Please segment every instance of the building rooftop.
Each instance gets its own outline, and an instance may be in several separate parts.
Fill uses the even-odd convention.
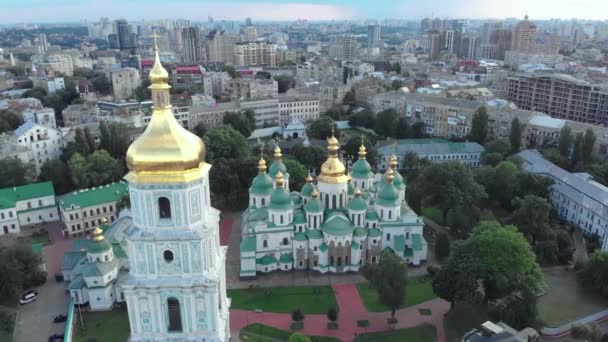
[[[560,129],[566,124],[566,120],[553,118],[545,114],[539,113],[535,113],[531,118],[527,124],[533,125],[556,129]]]
[[[20,201],[24,201],[37,198],[56,195],[55,194],[52,182],[45,182],[41,183],[36,183],[15,187],[0,189],[0,209],[3,209],[15,207],[16,203]]]
[[[407,152],[414,152],[420,155],[441,154],[464,153],[481,153],[485,150],[480,144],[473,142],[453,142],[443,139],[407,139],[399,140],[394,152],[398,155],[403,155]],[[379,153],[383,155],[388,155],[393,153],[393,145],[386,145],[378,148]]]
[[[118,182],[87,189],[79,190],[63,196],[59,199],[59,205],[65,210],[69,210],[72,206],[75,208],[83,208],[110,202],[114,202],[120,200],[123,196],[128,194],[127,185],[123,182]]]

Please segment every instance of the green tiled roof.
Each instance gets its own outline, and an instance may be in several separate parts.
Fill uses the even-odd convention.
[[[268,219],[268,210],[265,206],[264,208],[252,208],[247,214],[247,218],[246,216],[247,221],[259,221],[264,220],[264,221]]]
[[[317,229],[311,229],[306,232],[307,237],[310,239],[321,239],[323,238],[323,234],[321,230]]]
[[[77,275],[69,284],[69,289],[72,290],[80,290],[86,287],[86,283],[82,275]]]
[[[83,239],[79,240],[73,240],[72,245],[72,251],[77,252],[86,252],[89,246],[92,242],[91,240]]]
[[[99,268],[97,267],[96,263],[89,263],[83,266],[83,274],[85,277],[89,277],[102,276],[103,274]]]
[[[351,249],[359,249],[360,245],[360,244],[355,241],[353,241],[351,245]]]
[[[300,193],[301,193],[302,196],[311,197],[311,194],[313,190],[313,187],[311,183],[305,183],[302,188]]]
[[[304,206],[304,210],[307,212],[316,213],[323,212],[324,210],[323,204],[321,202],[318,198],[316,199],[312,199],[307,201],[307,202]]]
[[[294,259],[291,253],[285,253],[287,254],[282,254],[279,259],[280,263],[292,263]]]
[[[414,251],[421,251],[422,249],[422,236],[419,234],[412,234],[412,247]]]
[[[276,258],[273,256],[269,255],[266,255],[261,258],[257,259],[256,263],[259,264],[263,265],[267,265],[276,264],[277,262]]]
[[[325,243],[323,243],[319,246],[319,250],[322,252],[323,252],[327,251],[328,247]]]
[[[300,197],[297,193],[292,192],[290,195],[290,197],[294,206],[297,206],[302,204],[302,201]]]
[[[124,250],[120,244],[120,243],[116,243],[118,242],[112,244],[113,252],[114,252],[114,256],[118,258],[125,259],[127,258],[127,256]]]
[[[364,159],[358,159],[353,165],[351,171],[351,175],[353,178],[360,179],[368,179],[372,177],[373,177],[373,173],[372,173],[370,164]]]
[[[271,164],[268,170],[268,173],[270,177],[274,180],[277,173],[278,173],[279,170],[287,180],[288,179],[288,175],[286,165],[281,161],[274,160]]]
[[[259,173],[253,180],[250,188],[249,189],[250,193],[257,195],[268,195],[272,192],[273,188],[273,182],[271,178],[265,173]]]
[[[75,268],[80,261],[81,260],[86,256],[86,252],[74,251],[70,251],[72,252],[67,252],[63,254],[61,269],[71,269]]]
[[[368,234],[368,230],[366,228],[362,227],[357,227],[354,231],[354,236],[358,237],[363,236],[367,236]]]
[[[270,202],[268,206],[269,209],[280,210],[288,210],[293,208],[293,203],[291,199],[290,195],[288,191],[282,187],[276,187],[273,191],[270,197]]]
[[[348,205],[348,209],[350,210],[357,211],[361,211],[365,210],[367,206],[364,200],[360,197],[354,197],[349,201]]]
[[[402,253],[404,252],[405,248],[405,238],[403,235],[399,235],[394,237],[395,249],[397,252]]]
[[[300,212],[294,215],[294,223],[297,224],[302,224],[306,223],[306,220],[304,215]]]
[[[379,219],[377,213],[375,211],[371,210],[368,210],[366,214],[366,219],[371,220],[377,220]]]
[[[397,190],[394,184],[390,183],[385,183],[387,184],[382,185],[378,195],[376,203],[381,206],[388,207],[394,207],[398,205],[399,195]]]
[[[293,240],[298,241],[304,241],[308,240],[308,238],[305,233],[299,232],[297,233],[295,233],[293,237]]]
[[[372,228],[368,230],[368,236],[373,237],[377,237],[382,235],[382,233],[379,229],[375,228]]]
[[[0,189],[0,209],[14,208],[17,202],[47,196],[54,196],[55,194],[53,186],[51,182],[43,182],[41,183],[37,183],[14,187]]]
[[[240,248],[241,252],[255,252],[256,248],[256,237],[254,234],[253,236],[249,236],[245,237],[241,243]]]
[[[112,247],[110,243],[104,239],[105,240],[98,241],[94,241],[90,244],[88,248],[88,252],[93,254],[106,252],[113,248]]]
[[[101,204],[106,203],[119,201],[123,196],[128,194],[128,190],[126,184],[123,182],[118,182],[105,185],[99,187],[81,190],[62,196],[59,200],[60,206],[64,209],[68,209],[73,205],[76,207],[84,208]]]
[[[336,236],[342,236],[352,234],[355,228],[344,214],[336,212],[330,214],[330,217],[327,218],[321,227],[324,233]]]

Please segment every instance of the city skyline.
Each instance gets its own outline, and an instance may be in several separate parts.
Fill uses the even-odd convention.
[[[303,19],[319,21],[377,19],[389,18],[412,19],[427,17],[477,19],[522,17],[526,14],[535,19],[582,19],[601,20],[608,9],[608,3],[603,3],[593,0],[560,0],[556,1],[544,0],[529,2],[522,0],[514,0],[507,3],[496,0],[485,1],[479,0],[466,0],[455,2],[448,0],[441,0],[431,3],[425,3],[409,0],[398,2],[389,0],[367,1],[358,1],[350,3],[334,0],[291,0],[286,3],[275,0],[253,1],[226,1],[219,3],[208,1],[180,0],[169,4],[160,0],[89,1],[61,0],[53,2],[53,7],[46,7],[44,11],[36,11],[47,3],[42,0],[26,0],[3,4],[3,10],[0,14],[0,20],[6,23],[74,21],[80,19],[96,19],[103,16],[114,17],[123,17],[128,20],[149,19],[182,18],[194,20],[206,20],[209,15],[219,20],[242,20],[246,17],[263,21],[279,21]]]

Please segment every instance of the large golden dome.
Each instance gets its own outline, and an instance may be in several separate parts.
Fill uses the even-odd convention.
[[[337,155],[339,148],[339,142],[332,133],[332,137],[328,139],[328,159],[322,164],[321,168],[321,172],[318,178],[319,182],[336,184],[337,183],[348,183],[348,176],[344,174],[346,169],[343,163],[339,160]]]
[[[200,138],[183,128],[176,120],[172,112],[169,93],[170,87],[167,83],[169,73],[161,66],[157,47],[155,47],[155,64],[150,74],[153,108],[151,119],[145,131],[129,147],[126,158],[127,165],[130,171],[124,179],[133,182],[183,182],[192,180],[200,177],[200,170],[204,163],[206,151],[204,144]]]

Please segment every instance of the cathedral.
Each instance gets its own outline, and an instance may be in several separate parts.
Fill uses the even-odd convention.
[[[62,270],[65,278],[70,281],[69,291],[76,304],[88,304],[92,310],[108,310],[121,301],[126,303],[130,327],[129,341],[178,341],[217,342],[230,340],[229,317],[230,301],[227,297],[225,266],[227,248],[219,245],[219,212],[210,205],[209,171],[211,166],[205,162],[206,149],[200,138],[184,129],[176,120],[171,110],[167,71],[161,66],[157,47],[155,47],[155,63],[150,73],[152,101],[154,105],[151,120],[143,134],[134,141],[127,151],[126,159],[129,173],[124,177],[128,184],[131,210],[122,212],[118,220],[105,230],[95,229],[90,240],[73,241],[75,248],[64,256]]]
[[[405,182],[397,170],[398,158],[393,154],[390,159],[389,167],[384,174],[374,174],[366,158],[366,147],[362,144],[359,150],[359,158],[353,165],[349,175],[338,156],[339,142],[333,135],[328,140],[328,157],[321,167],[321,171],[315,185],[310,174],[300,192],[289,192],[289,175],[282,159],[282,154],[278,145],[274,151],[274,160],[268,168],[264,159],[260,158],[258,165],[258,174],[253,180],[249,189],[249,206],[242,216],[242,240],[240,246],[240,277],[245,278],[255,277],[258,272],[265,273],[277,271],[314,270],[323,273],[357,272],[363,263],[378,263],[383,254],[388,253],[397,255],[409,264],[416,266],[427,260],[427,244],[423,236],[423,222],[409,207],[405,200]]]

